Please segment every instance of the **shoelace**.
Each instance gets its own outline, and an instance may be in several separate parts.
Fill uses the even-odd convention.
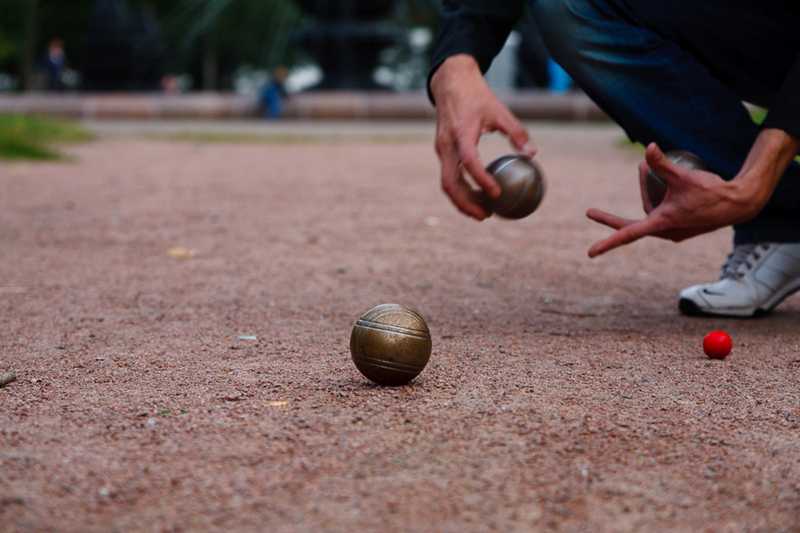
[[[731,254],[729,254],[727,259],[721,270],[721,279],[740,279],[746,272],[754,267],[754,263],[760,259],[763,253],[770,249],[770,244],[747,244],[736,246]],[[740,267],[746,267],[744,271]]]

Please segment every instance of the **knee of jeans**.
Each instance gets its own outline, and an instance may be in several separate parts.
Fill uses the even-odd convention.
[[[586,18],[577,14],[586,8],[577,4],[586,3],[586,0],[533,0],[532,5],[532,11],[538,28],[550,54],[570,73],[581,66],[583,60],[581,51],[583,38],[589,30]]]

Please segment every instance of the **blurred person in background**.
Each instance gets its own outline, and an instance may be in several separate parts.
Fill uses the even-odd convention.
[[[174,95],[180,93],[180,85],[177,76],[168,74],[161,77],[161,87],[162,93],[169,95]]]
[[[48,48],[44,60],[44,64],[47,80],[47,89],[50,91],[62,91],[66,88],[63,79],[64,72],[66,65],[66,59],[63,40],[57,37],[49,42]]]
[[[469,174],[486,195],[499,196],[499,187],[480,160],[477,147],[481,134],[497,130],[507,135],[517,150],[531,157],[536,153],[523,126],[492,92],[482,77],[528,4],[547,49],[571,77],[633,140],[648,146],[638,173],[646,217],[634,221],[597,209],[588,209],[587,217],[616,231],[588,249],[591,258],[649,235],[677,242],[727,226],[734,226],[734,249],[723,265],[719,281],[691,286],[680,293],[678,306],[683,313],[749,317],[769,312],[800,288],[800,166],[795,160],[800,144],[800,3],[775,0],[729,2],[721,0],[657,2],[650,0],[443,0],[442,20],[428,80],[429,94],[437,110],[436,152],[440,159],[442,189],[461,212],[480,221],[490,215],[464,174]],[[661,150],[686,149],[699,155],[712,171],[690,170],[670,162]],[[665,200],[656,207],[648,202],[644,184],[651,169],[668,183]],[[743,100],[770,108],[763,125],[755,124]]]
[[[285,87],[285,83],[288,77],[288,69],[283,66],[279,66],[274,70],[270,79],[265,85],[262,91],[261,97],[261,101],[263,109],[264,117],[268,119],[275,119],[280,117],[283,112],[283,101],[289,97]]]

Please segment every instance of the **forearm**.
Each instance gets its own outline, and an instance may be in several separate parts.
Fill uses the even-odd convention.
[[[761,131],[749,153],[739,173],[731,183],[737,191],[740,200],[759,210],[766,204],[788,166],[796,156],[800,148],[800,139],[794,137],[783,130],[770,128]]]

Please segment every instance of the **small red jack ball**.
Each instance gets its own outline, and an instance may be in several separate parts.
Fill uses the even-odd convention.
[[[724,359],[731,352],[733,344],[730,335],[724,331],[718,330],[720,331],[712,331],[705,336],[703,342],[703,348],[705,353],[709,358],[716,359]]]

